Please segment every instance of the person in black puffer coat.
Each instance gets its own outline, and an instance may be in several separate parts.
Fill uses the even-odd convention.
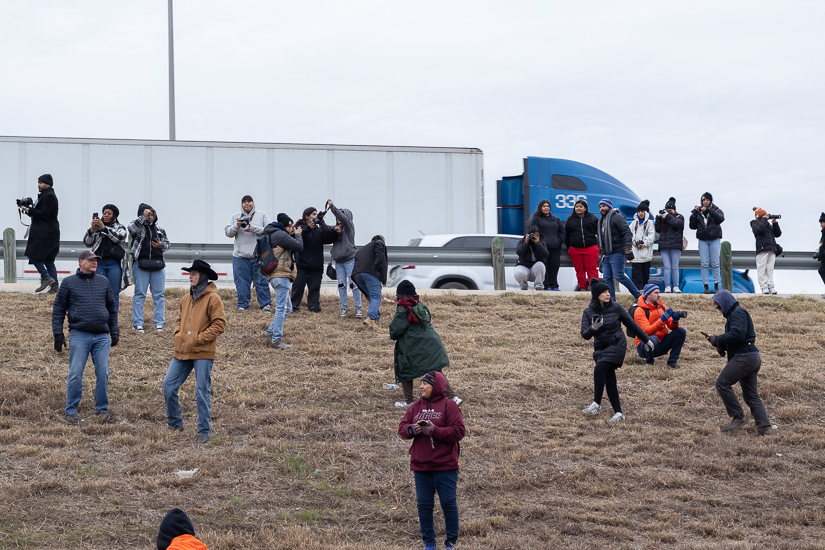
[[[635,334],[644,344],[647,349],[651,350],[655,347],[645,332],[638,326],[625,309],[611,298],[610,290],[607,284],[594,278],[589,284],[593,299],[582,314],[581,327],[581,335],[585,340],[594,339],[594,399],[592,404],[583,410],[584,414],[595,415],[600,413],[602,396],[606,385],[609,399],[615,414],[609,422],[617,422],[625,419],[620,402],[615,371],[622,366],[627,348],[627,340],[622,328],[622,324]]]
[[[26,235],[27,241],[25,255],[41,276],[41,283],[35,292],[49,288],[49,293],[56,293],[58,289],[57,274],[56,267],[54,262],[59,251],[60,239],[60,228],[58,218],[59,204],[53,188],[53,177],[49,174],[45,174],[38,178],[38,185],[39,193],[34,205],[30,207],[20,207],[20,212],[27,215],[32,219]]]
[[[565,222],[565,244],[576,273],[579,289],[587,292],[590,279],[598,278],[598,259],[599,255],[598,240],[598,227],[599,219],[588,211],[588,204],[584,199],[576,200],[573,211]]]
[[[320,313],[320,290],[323,277],[324,263],[324,245],[336,242],[338,234],[325,224],[323,216],[318,216],[317,208],[309,207],[303,211],[302,218],[295,226],[302,230],[303,248],[297,260],[297,274],[292,286],[291,299],[294,313],[300,311],[299,307],[304,293],[304,288],[307,287],[307,307],[311,312]]]
[[[564,223],[551,213],[551,205],[548,200],[544,199],[539,202],[538,207],[528,223],[528,227],[537,227],[548,252],[547,258],[544,262],[546,268],[543,282],[543,286],[545,290],[559,291],[558,275],[561,251],[566,239],[566,232]]]
[[[820,215],[819,221],[821,228],[821,238],[819,242],[819,249],[817,255],[820,262],[820,266],[818,272],[825,284],[825,211]],[[822,296],[825,297],[825,294]]]
[[[655,221],[655,231],[660,234],[659,241],[659,248],[664,266],[664,274],[665,292],[681,293],[679,277],[679,263],[684,244],[683,230],[685,221],[683,216],[676,211],[676,201],[674,197],[670,197],[664,207],[665,214],[657,214]]]
[[[714,204],[712,194],[706,191],[701,198],[700,206],[695,206],[689,218],[689,227],[695,230],[700,255],[701,271],[705,294],[710,294],[709,283],[709,268],[713,270],[714,293],[721,288],[721,272],[720,263],[722,230],[721,225],[725,219],[724,213]]]
[[[776,219],[769,219],[766,210],[754,206],[755,218],[750,223],[756,242],[756,257],[758,280],[763,294],[776,294],[773,277],[776,255],[781,252],[781,248],[776,242],[776,238],[781,236],[782,232]]]

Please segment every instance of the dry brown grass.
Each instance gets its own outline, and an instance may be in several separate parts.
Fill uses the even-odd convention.
[[[421,548],[407,445],[395,435],[402,412],[392,406],[401,393],[380,388],[392,378],[392,344],[385,331],[393,306],[384,303],[382,331],[369,331],[353,318],[338,319],[337,298],[323,297],[321,314],[298,313],[286,322],[290,351],[271,351],[261,335],[271,317],[258,311],[236,312],[231,293],[224,290],[229,329],[220,339],[213,377],[213,440],[196,448],[194,380],[187,381],[181,392],[186,432],[166,431],[161,382],[172,354],[171,332],[139,335],[129,330],[130,299],[121,298],[123,337],[111,355],[110,402],[118,423],[98,423],[93,414],[93,368],[86,368],[80,428],[63,423],[68,354],[52,352],[49,297],[5,294],[0,296],[0,548],[152,548],[162,514],[175,505],[187,511],[210,549],[257,548]],[[825,548],[825,431],[822,368],[825,304],[810,299],[761,297],[743,301],[754,316],[763,357],[760,388],[776,430],[773,438],[755,438],[752,428],[725,435],[718,430],[728,420],[712,384],[724,363],[695,332],[690,333],[679,371],[670,371],[660,359],[652,369],[630,353],[618,377],[627,422],[609,426],[608,413],[588,418],[579,412],[592,399],[592,344],[579,338],[579,321],[587,298],[510,293],[500,296],[425,297],[453,363],[445,372],[463,399],[467,436],[463,442],[459,481],[462,548]],[[721,331],[723,320],[703,296],[677,296],[667,302],[691,313],[683,325],[689,330]],[[167,317],[174,322],[179,298],[167,293]],[[179,480],[173,471],[200,468],[192,479]]]

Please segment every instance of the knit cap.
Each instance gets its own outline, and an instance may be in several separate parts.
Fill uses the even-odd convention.
[[[647,300],[647,299],[652,292],[658,289],[659,289],[658,285],[652,283],[648,283],[650,284],[645,285],[642,292],[644,299]]]
[[[674,209],[675,211],[676,205],[676,200],[674,197],[670,197],[666,203],[665,205],[665,209]]]
[[[277,222],[281,224],[285,227],[290,227],[288,226],[292,225],[293,221],[287,214],[283,213],[279,213],[277,216]]]
[[[593,278],[590,282],[590,288],[593,299],[597,299],[604,291],[610,291],[609,286],[598,278]]]
[[[823,212],[820,217],[819,220],[820,223],[825,223],[825,212]]]
[[[396,291],[397,295],[410,296],[416,296],[416,289],[413,283],[405,279],[398,284]]]
[[[636,212],[644,211],[649,213],[650,212],[649,208],[650,202],[649,200],[644,200],[636,207]]]
[[[434,386],[435,381],[436,377],[434,371],[429,371],[421,377],[421,382],[427,383],[429,385]]]
[[[753,207],[753,210],[755,214],[755,216],[757,220],[766,215],[767,213],[765,210],[758,207]]]
[[[710,201],[711,203],[713,202],[713,198],[711,193],[710,192],[706,192],[702,195],[701,199],[703,200],[706,199]]]
[[[49,174],[42,174],[38,179],[38,183],[42,182],[51,186],[53,186],[53,179],[51,175]]]
[[[604,198],[599,201],[599,206],[605,205],[612,209],[613,207],[613,203],[611,199],[609,198]]]

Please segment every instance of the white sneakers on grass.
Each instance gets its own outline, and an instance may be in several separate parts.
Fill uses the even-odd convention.
[[[601,411],[601,405],[595,402],[594,402],[590,405],[581,411],[584,412],[582,413],[589,415],[595,415],[600,413]]]
[[[615,413],[613,417],[608,421],[612,423],[623,421],[625,419],[625,415],[623,413],[619,412]]]

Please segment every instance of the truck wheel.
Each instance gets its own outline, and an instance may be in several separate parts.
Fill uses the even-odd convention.
[[[448,282],[439,286],[440,289],[453,289],[468,290],[469,288],[468,286],[462,283],[458,282]]]

